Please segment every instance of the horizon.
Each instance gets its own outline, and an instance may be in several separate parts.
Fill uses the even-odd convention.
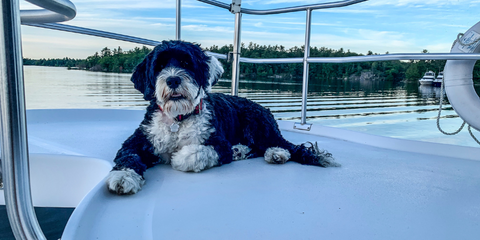
[[[430,52],[448,52],[458,33],[463,33],[480,20],[470,9],[480,6],[480,0],[471,1],[461,0],[454,1],[436,0],[371,0],[342,8],[317,10],[312,11],[311,47],[323,47],[336,50],[341,49],[366,55],[369,51],[380,54],[388,53],[419,53],[426,49]],[[72,0],[77,9],[77,17],[65,24],[124,34],[158,41],[175,39],[175,0],[164,0],[161,5],[153,0],[138,0],[134,2],[125,0]],[[27,26],[22,26],[23,54],[24,58],[38,59],[45,58],[65,58],[83,59],[100,51],[105,47],[112,49],[120,47],[125,51],[144,45]],[[182,17],[181,40],[199,43],[203,47],[210,47],[215,44],[220,47],[233,43],[234,15],[226,10],[193,0],[182,0]],[[247,45],[251,42],[261,45],[282,45],[287,49],[304,45],[306,13],[302,12],[272,15],[251,15],[243,14],[241,42]],[[294,0],[243,0],[242,7],[253,9],[269,9],[312,4],[330,1]],[[21,1],[21,9],[37,9],[34,5]],[[224,0],[223,3],[232,3]]]

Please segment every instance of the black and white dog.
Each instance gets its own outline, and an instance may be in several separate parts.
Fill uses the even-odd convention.
[[[116,165],[107,178],[107,186],[110,191],[120,194],[133,194],[140,190],[144,183],[143,173],[148,168],[158,163],[170,164],[176,170],[197,172],[237,160],[263,156],[268,163],[284,163],[291,160],[304,164],[315,165],[323,167],[338,166],[329,153],[319,150],[316,143],[294,145],[283,138],[270,111],[251,101],[243,98],[210,92],[211,88],[223,73],[223,68],[216,58],[207,56],[198,45],[181,41],[165,41],[155,47],[136,68],[131,78],[136,89],[143,93],[145,100],[150,101],[144,119],[137,130],[123,144],[114,161]]]

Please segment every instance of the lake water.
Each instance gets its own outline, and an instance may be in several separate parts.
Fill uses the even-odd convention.
[[[307,122],[310,123],[347,129],[385,136],[417,140],[478,147],[477,143],[472,139],[466,129],[454,136],[445,136],[437,130],[436,120],[441,89],[429,86],[419,86],[416,81],[402,82],[395,84],[383,81],[310,80],[308,100]],[[25,66],[25,81],[27,109],[65,108],[107,108],[130,109],[144,109],[147,104],[130,81],[130,74],[107,73],[72,70],[56,67]],[[301,92],[301,80],[283,80],[279,79],[257,80],[241,80],[239,95],[250,99],[270,109],[277,119],[293,121],[300,121]],[[462,121],[455,113],[445,100],[442,115],[441,125],[448,132],[454,131],[461,125]],[[231,81],[221,80],[211,91],[229,94]],[[480,136],[479,132],[473,132]]]

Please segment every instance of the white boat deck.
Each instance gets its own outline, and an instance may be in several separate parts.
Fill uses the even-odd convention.
[[[186,173],[177,171],[166,165],[158,165],[145,172],[146,186],[136,195],[120,196],[109,193],[102,182],[91,191],[75,210],[66,228],[62,239],[478,239],[480,232],[480,149],[386,138],[343,130],[316,126],[308,133],[284,130],[293,126],[293,122],[279,122],[285,137],[295,143],[317,141],[320,147],[329,150],[343,167],[337,168],[323,168],[290,163],[283,165],[268,164],[259,158],[236,162],[197,173]],[[37,153],[48,153],[86,156],[111,162],[121,143],[133,132],[143,117],[143,111],[115,110],[28,110],[30,151]],[[320,131],[324,136],[314,135]]]

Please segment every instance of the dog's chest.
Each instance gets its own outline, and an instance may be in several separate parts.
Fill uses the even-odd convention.
[[[143,126],[144,131],[148,139],[154,147],[154,154],[163,158],[164,158],[179,150],[184,146],[195,144],[196,145],[201,145],[206,141],[215,130],[210,123],[211,114],[205,109],[198,115],[193,115],[182,121],[177,123],[179,126],[178,131],[172,133],[171,126],[174,122],[170,119],[162,112],[158,111],[153,114],[151,122]],[[163,160],[168,161],[168,158]]]

